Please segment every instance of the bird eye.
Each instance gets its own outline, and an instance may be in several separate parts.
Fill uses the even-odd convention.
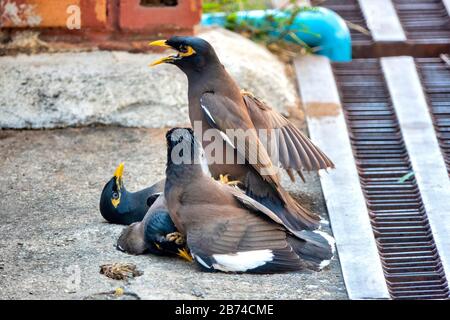
[[[114,199],[118,199],[119,198],[119,194],[117,192],[113,192],[112,194],[112,198]]]

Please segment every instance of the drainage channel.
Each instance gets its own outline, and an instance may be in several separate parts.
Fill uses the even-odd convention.
[[[403,55],[419,57],[431,57],[450,50],[450,0],[348,0],[342,1],[330,0],[311,2],[335,11],[345,19],[370,31],[370,34],[364,34],[355,30],[351,30],[353,42],[353,56],[357,58],[371,58]]]
[[[436,43],[448,43],[450,40],[450,18],[444,4],[441,0],[417,0],[413,1],[409,0],[392,0],[398,15],[408,39],[418,42],[423,42],[427,44]]]
[[[412,168],[399,125],[378,59],[363,59],[344,64],[334,64],[333,69],[341,99],[342,106],[361,184],[389,292],[393,299],[449,299],[448,286],[436,247],[416,180],[411,174]]]
[[[450,175],[450,65],[445,62],[440,58],[422,58],[415,60],[427,98],[438,139],[445,161],[449,175]]]
[[[352,43],[357,44],[369,44],[372,42],[372,38],[370,34],[365,33],[355,29],[352,25],[361,27],[368,31],[367,25],[357,0],[315,0],[317,1],[312,0],[310,4],[315,5],[323,6],[338,13],[346,21],[352,23],[349,27],[351,34]]]

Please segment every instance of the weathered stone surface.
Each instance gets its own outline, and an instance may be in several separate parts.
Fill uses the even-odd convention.
[[[24,130],[12,130],[0,131],[0,235],[0,299],[131,299],[137,297],[151,299],[347,299],[338,259],[333,259],[329,268],[320,272],[300,272],[285,274],[263,275],[208,273],[201,272],[196,266],[176,258],[160,257],[152,255],[132,256],[119,251],[114,246],[123,227],[106,223],[99,213],[98,204],[103,185],[111,177],[115,167],[121,161],[126,161],[124,179],[128,190],[134,191],[147,186],[163,177],[166,152],[164,136],[166,129],[142,129],[111,127],[95,127],[32,131]],[[307,174],[307,183],[289,183],[288,178],[283,175],[283,183],[301,203],[326,219],[325,201],[321,195],[320,185],[316,174]],[[145,274],[127,282],[108,278],[100,273],[100,265],[117,262],[134,264]],[[125,295],[118,297],[108,293],[119,287],[125,287]],[[330,232],[329,227],[324,225],[325,231]]]
[[[150,69],[147,64],[165,54],[134,54],[123,52],[94,51],[88,52],[8,56],[0,57],[0,128],[50,128],[87,125],[95,123],[140,127],[161,127],[187,124],[187,81],[183,73],[171,65],[161,65]],[[279,110],[283,111],[296,105],[296,96],[294,87],[285,74],[283,63],[264,48],[234,33],[221,29],[203,30],[199,35],[212,43],[223,63],[242,88],[249,90]]]

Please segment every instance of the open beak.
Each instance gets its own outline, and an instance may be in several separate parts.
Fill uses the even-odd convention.
[[[168,57],[161,58],[152,62],[149,66],[152,67],[157,65],[163,63],[173,62],[175,60],[176,56],[166,56]],[[151,43],[150,41],[149,46],[156,46],[174,49],[166,43],[166,40],[157,40],[152,42]]]
[[[170,55],[166,57],[161,58],[152,62],[149,66],[152,67],[162,63],[170,63],[188,56],[192,55],[196,53],[194,49],[192,47],[188,46],[187,47],[185,51],[185,52],[180,51],[167,44],[167,40],[155,40],[157,41],[150,42],[149,45],[152,46],[157,46],[167,48],[169,48],[177,51],[177,55]]]
[[[118,167],[116,169],[114,173],[114,177],[118,180],[118,179],[122,179],[124,168],[124,162],[123,162],[121,163],[120,163]]]

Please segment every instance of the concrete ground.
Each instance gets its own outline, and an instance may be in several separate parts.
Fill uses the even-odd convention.
[[[145,187],[163,177],[166,152],[164,137],[165,129],[137,129],[117,127],[87,127],[37,131],[20,131],[0,130],[0,279],[0,299],[7,299],[245,299],[347,299],[339,263],[335,257],[329,268],[319,273],[310,272],[270,275],[239,275],[216,273],[201,273],[196,266],[179,259],[151,256],[131,256],[116,250],[114,244],[123,227],[106,223],[99,213],[98,202],[103,185],[111,177],[115,167],[121,161],[126,161],[124,182],[130,191]],[[300,183],[291,184],[285,176],[283,182],[300,201],[326,219],[326,209],[316,173],[307,176],[307,184]],[[132,262],[145,274],[129,281],[112,280],[99,273],[100,265],[115,262]],[[117,297],[108,292],[122,286],[127,294]]]

